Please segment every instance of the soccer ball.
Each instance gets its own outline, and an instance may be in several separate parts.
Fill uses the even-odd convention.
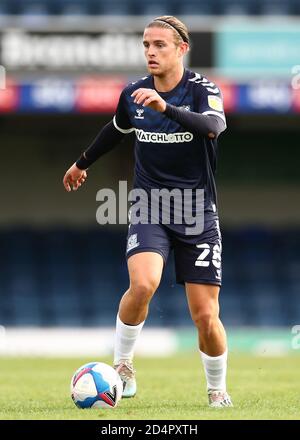
[[[71,380],[71,397],[78,408],[112,408],[116,407],[122,396],[123,386],[119,374],[110,366],[104,363],[98,362],[93,362],[81,366],[74,374]]]

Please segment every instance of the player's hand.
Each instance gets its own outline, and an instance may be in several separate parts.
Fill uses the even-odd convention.
[[[66,191],[70,192],[71,190],[76,191],[85,181],[87,177],[87,173],[86,170],[82,170],[77,167],[75,163],[68,169],[63,179],[63,183],[66,190]]]
[[[166,103],[156,91],[152,89],[143,88],[139,88],[133,92],[131,96],[134,98],[134,103],[139,104],[140,104],[145,107],[149,107],[156,111],[160,112],[164,112],[166,109]]]

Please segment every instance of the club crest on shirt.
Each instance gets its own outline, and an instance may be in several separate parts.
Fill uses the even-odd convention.
[[[134,248],[138,247],[140,244],[137,240],[137,233],[136,233],[129,236],[127,244],[127,252],[133,249]]]
[[[180,108],[187,111],[190,111],[190,105],[184,105],[180,107],[178,108]]]

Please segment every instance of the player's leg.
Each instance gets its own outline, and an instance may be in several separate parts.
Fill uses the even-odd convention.
[[[143,252],[132,255],[128,260],[128,267],[130,282],[130,286],[121,299],[117,318],[114,355],[114,365],[119,374],[124,384],[123,397],[133,397],[136,393],[137,388],[136,386],[135,373],[132,362],[136,343],[140,334],[147,316],[150,301],[160,282],[164,263],[163,257],[158,252]]]
[[[219,294],[222,274],[221,261],[221,237],[217,220],[214,218],[206,220],[204,232],[199,236],[177,234],[174,238],[174,251],[177,282],[185,285],[188,302],[191,315],[199,334],[199,347],[207,381],[210,406],[230,406],[231,402],[226,390],[227,351],[226,334],[223,326],[219,318]]]
[[[150,301],[160,282],[164,264],[167,260],[171,244],[167,230],[162,225],[156,224],[140,224],[131,224],[128,231],[126,254],[129,274],[130,284],[128,289],[122,297],[119,307],[119,312],[117,318],[114,357],[114,364],[119,372],[125,386],[123,394],[124,397],[132,397],[136,391],[136,385],[132,363],[135,345],[143,327],[148,311]]]
[[[186,292],[191,316],[198,331],[199,339],[199,347],[202,352],[210,356],[221,356],[227,349],[226,335],[224,327],[219,317],[219,303],[218,299],[219,295],[220,287],[216,285],[192,283],[186,283]]]
[[[215,407],[232,406],[230,398],[226,391],[227,355],[227,345],[225,329],[219,317],[219,303],[218,299],[220,287],[216,285],[190,283],[186,283],[186,292],[191,316],[198,331],[199,345],[200,352],[206,376],[209,401],[210,406]]]
[[[128,267],[130,283],[128,290],[126,291],[121,300],[119,307],[119,317],[123,323],[125,322],[132,326],[136,326],[145,321],[148,313],[149,303],[159,284],[161,279],[164,263],[162,255],[156,252],[141,252],[133,255],[128,258]]]

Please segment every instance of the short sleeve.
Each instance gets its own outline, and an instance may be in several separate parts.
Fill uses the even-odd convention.
[[[114,115],[113,121],[115,128],[122,133],[125,134],[133,132],[135,130],[130,121],[130,119],[128,113],[128,107],[126,103],[126,100],[125,91],[123,90],[120,96],[115,116]]]
[[[226,125],[226,120],[224,111],[223,98],[220,89],[213,83],[208,81],[203,83],[199,84],[200,91],[199,102],[199,107],[198,112],[204,115],[212,115],[220,117]]]

